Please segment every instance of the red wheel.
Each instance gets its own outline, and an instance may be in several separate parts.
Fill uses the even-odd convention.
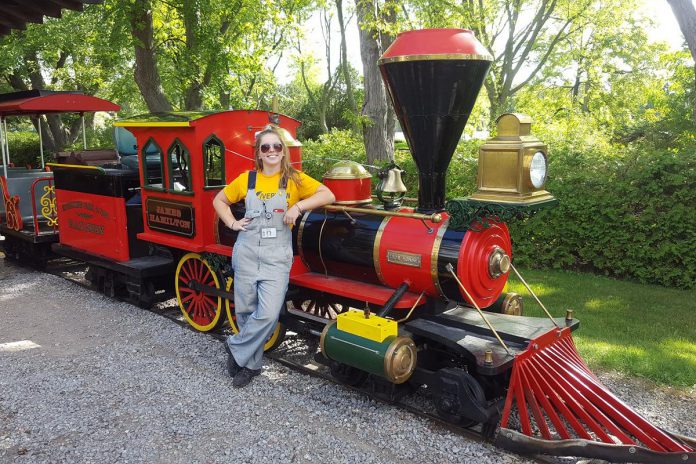
[[[220,280],[207,261],[203,259],[196,253],[189,253],[182,257],[177,267],[175,279],[176,295],[183,316],[190,325],[200,331],[206,332],[215,329],[222,321],[222,298],[207,294],[202,291],[194,289],[195,286],[211,287],[220,290]]]

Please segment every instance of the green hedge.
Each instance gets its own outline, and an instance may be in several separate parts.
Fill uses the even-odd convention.
[[[38,132],[31,130],[9,130],[8,140],[10,153],[10,161],[17,167],[24,167],[30,164],[35,168],[40,167],[40,162],[39,137]],[[98,128],[94,130],[87,129],[87,145],[89,149],[108,148],[114,148],[113,131],[113,127],[107,126],[102,128]],[[67,151],[72,150],[83,150],[83,144],[82,136],[80,134],[73,144],[63,148]],[[55,161],[53,151],[44,146],[44,160],[46,163]]]
[[[24,167],[30,164],[35,168],[40,166],[39,138],[38,133],[30,131],[8,131],[8,140],[10,151],[10,160],[16,167]],[[52,161],[50,154],[45,152],[44,155],[46,162]]]
[[[559,206],[542,211],[532,218],[510,225],[515,263],[522,267],[578,270],[677,288],[696,288],[696,158],[693,151],[684,150],[680,153],[664,150],[649,150],[637,145],[634,149],[618,148],[580,130],[571,132],[548,134],[540,138],[548,143],[550,152],[548,190],[559,199]],[[351,135],[349,131],[336,131],[304,144],[305,170],[319,180],[336,159],[350,159],[364,163],[365,155],[361,139]],[[475,189],[478,151],[481,141],[460,142],[452,160],[447,176],[447,198],[469,196]],[[396,160],[406,171],[404,181],[409,189],[408,196],[416,196],[418,181],[415,165],[407,150],[397,150]]]
[[[667,151],[643,151],[634,149],[609,157],[569,151],[553,152],[550,163],[550,177],[547,187],[560,201],[560,205],[511,228],[516,262],[523,266],[541,268],[574,269],[680,288],[693,288],[696,284],[696,171],[696,158],[691,154],[680,154]]]

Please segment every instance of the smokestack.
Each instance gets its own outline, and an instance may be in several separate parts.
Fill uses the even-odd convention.
[[[447,169],[493,58],[469,30],[457,29],[426,29],[400,33],[379,61],[380,70],[405,136],[419,171],[418,212],[427,214],[443,210],[445,202],[445,178]]]

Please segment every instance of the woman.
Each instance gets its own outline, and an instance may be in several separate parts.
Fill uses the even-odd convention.
[[[269,126],[257,135],[254,148],[255,158],[255,170],[240,175],[215,196],[213,205],[218,215],[227,227],[239,232],[233,251],[232,266],[234,273],[234,300],[239,332],[227,338],[225,345],[228,355],[227,367],[235,387],[243,387],[261,372],[263,347],[275,328],[286,293],[293,258],[291,235],[291,227],[305,211],[317,208],[335,201],[333,193],[324,185],[290,166],[288,150],[277,131]],[[235,218],[229,206],[245,198],[246,212],[244,218]]]

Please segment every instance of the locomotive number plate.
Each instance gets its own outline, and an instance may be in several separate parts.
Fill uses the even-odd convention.
[[[387,250],[387,261],[391,263],[420,268],[421,266],[421,255],[399,251],[391,250]]]
[[[189,203],[153,198],[148,198],[146,204],[146,211],[147,225],[151,229],[187,237],[193,237],[195,232],[194,225],[194,214],[192,205]]]

